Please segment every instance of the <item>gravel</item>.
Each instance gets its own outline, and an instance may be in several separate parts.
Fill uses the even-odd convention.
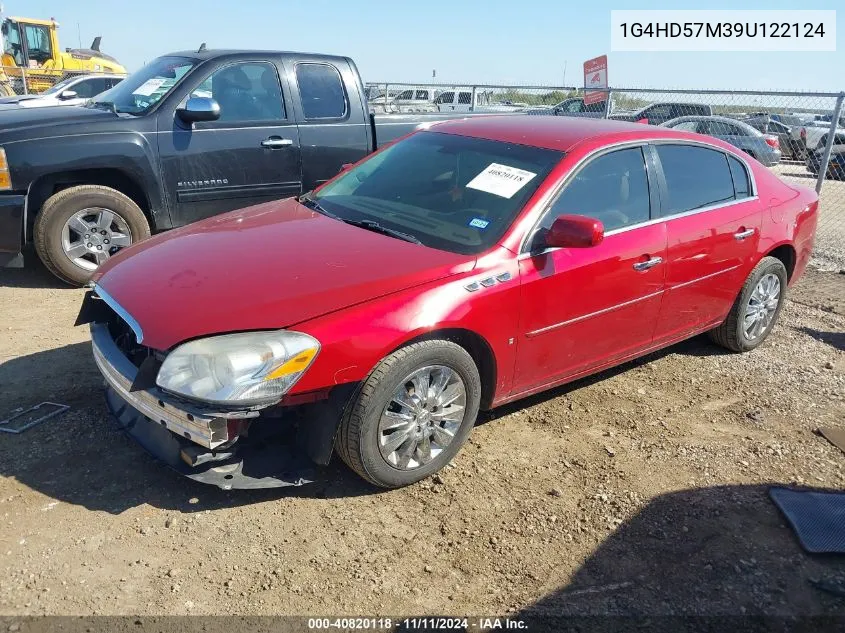
[[[106,420],[100,378],[92,361],[86,330],[71,327],[82,291],[55,287],[45,272],[0,270],[0,414],[47,400],[71,404],[72,410],[18,436],[0,435],[0,613],[12,616],[35,614],[249,614],[369,615],[382,614],[516,614],[537,619],[549,614],[845,614],[845,601],[810,581],[845,574],[845,560],[805,555],[766,494],[771,484],[841,489],[845,484],[845,455],[814,432],[822,425],[843,426],[845,415],[845,275],[811,272],[792,292],[770,341],[751,354],[729,355],[700,337],[589,379],[511,405],[484,416],[453,465],[437,478],[397,491],[378,491],[363,483],[335,460],[319,483],[299,489],[225,492],[184,479],[152,460]]]

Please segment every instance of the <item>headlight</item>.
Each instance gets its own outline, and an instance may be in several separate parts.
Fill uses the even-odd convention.
[[[157,384],[164,390],[191,398],[216,403],[268,404],[279,400],[296,382],[309,367],[320,350],[319,341],[303,333],[282,330],[269,332],[256,332],[216,336],[189,342],[178,347],[166,357],[158,373]]]

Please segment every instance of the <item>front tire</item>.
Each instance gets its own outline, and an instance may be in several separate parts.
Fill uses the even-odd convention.
[[[767,338],[777,321],[784,302],[787,285],[787,272],[782,262],[774,257],[768,256],[763,258],[751,272],[725,321],[719,326],[709,332],[710,338],[716,343],[734,352],[745,352],[755,349]]]
[[[481,384],[477,366],[467,351],[455,343],[443,340],[432,340],[412,344],[400,349],[383,359],[366,380],[343,418],[335,441],[337,453],[350,468],[367,481],[383,488],[396,488],[417,482],[437,472],[452,460],[466,440],[476,420],[480,404]]]
[[[36,219],[34,230],[34,242],[37,253],[50,272],[67,283],[76,286],[84,285],[95,270],[119,250],[150,236],[150,228],[144,213],[132,199],[114,189],[97,185],[80,185],[63,190],[50,197],[44,204]]]

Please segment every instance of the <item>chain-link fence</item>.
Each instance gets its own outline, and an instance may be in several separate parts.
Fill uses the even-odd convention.
[[[89,98],[98,93],[92,92],[103,86],[106,89],[115,83],[111,81],[92,81],[80,84],[75,81],[90,77],[94,77],[110,79],[121,79],[123,75],[106,74],[89,71],[61,71],[57,72],[46,70],[2,66],[0,70],[0,97],[30,96],[45,94],[51,94],[63,88],[74,89],[78,96]]]
[[[822,262],[845,268],[845,116],[842,93],[724,91],[694,91],[615,88],[585,98],[583,91],[572,87],[475,85],[469,84],[407,84],[384,82],[366,85],[373,112],[494,112],[591,118],[607,118],[667,126],[717,137],[735,145],[768,167],[784,181],[816,189],[820,195],[820,215],[815,256]]]

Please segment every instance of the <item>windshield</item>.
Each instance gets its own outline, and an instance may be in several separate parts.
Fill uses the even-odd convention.
[[[197,63],[195,59],[171,56],[157,58],[126,78],[114,87],[98,95],[92,105],[103,103],[113,106],[116,113],[127,113],[135,115],[143,114],[164,97],[183,76]]]
[[[314,197],[324,211],[350,222],[371,221],[388,229],[408,234],[427,246],[464,254],[479,253],[493,245],[506,231],[526,202],[562,156],[561,152],[515,144],[432,132],[421,132],[393,145],[360,164],[320,190]]]

